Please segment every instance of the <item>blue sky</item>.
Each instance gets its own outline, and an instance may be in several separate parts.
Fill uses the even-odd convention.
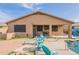
[[[67,19],[72,21],[79,22],[79,4],[74,4],[76,3],[71,4],[70,2],[70,4],[66,3],[43,3],[45,4],[41,3],[43,4],[37,3],[3,3],[1,4],[0,2],[0,22],[6,22],[17,18],[32,12],[39,11],[46,12],[53,15],[59,16],[59,17]]]

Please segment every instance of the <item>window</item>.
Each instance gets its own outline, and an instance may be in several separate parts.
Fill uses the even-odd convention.
[[[26,32],[26,25],[14,25],[14,32]]]
[[[58,31],[58,26],[57,25],[53,25],[52,27],[52,31]]]
[[[49,26],[48,25],[44,25],[44,30],[48,30],[49,28]]]
[[[37,31],[43,31],[43,26],[39,25],[37,25]]]

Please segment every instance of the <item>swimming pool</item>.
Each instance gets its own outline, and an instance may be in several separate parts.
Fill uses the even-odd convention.
[[[79,41],[69,42],[71,41],[67,42],[65,43],[67,43],[67,47],[71,50],[77,53],[78,55],[79,53]]]

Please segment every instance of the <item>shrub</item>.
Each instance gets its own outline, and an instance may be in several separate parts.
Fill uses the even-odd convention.
[[[0,40],[6,40],[6,34],[0,34]]]
[[[0,26],[1,29],[3,26]]]
[[[16,52],[12,51],[7,54],[9,55],[13,55],[11,54],[16,55]]]
[[[22,35],[15,35],[15,38],[26,38],[28,36]]]
[[[19,35],[15,35],[15,38],[27,38],[32,39],[32,37],[30,36],[25,35],[21,34]]]

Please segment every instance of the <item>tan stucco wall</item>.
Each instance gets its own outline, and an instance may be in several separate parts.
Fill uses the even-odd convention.
[[[58,35],[62,36],[60,35],[64,35],[63,30],[63,26],[58,26],[58,31],[54,32],[53,30],[52,34],[56,36]]]
[[[7,26],[5,27],[6,26],[0,28],[0,32],[5,33],[7,33],[8,27]]]
[[[28,33],[30,35],[34,34],[32,32],[33,28],[32,30],[32,25],[63,25],[68,24],[69,25],[71,23],[63,21],[49,16],[45,15],[42,15],[36,14],[34,15],[23,18],[20,20],[19,20],[12,22],[8,23],[9,30],[7,31],[10,32],[14,32],[14,25],[18,25],[25,24],[26,26],[26,33]],[[52,35],[52,34],[59,35],[63,33],[63,28],[62,30],[63,26],[59,26],[59,28],[58,32],[52,32],[51,37]]]
[[[6,33],[6,38],[7,40],[11,39],[15,37],[15,33]]]

